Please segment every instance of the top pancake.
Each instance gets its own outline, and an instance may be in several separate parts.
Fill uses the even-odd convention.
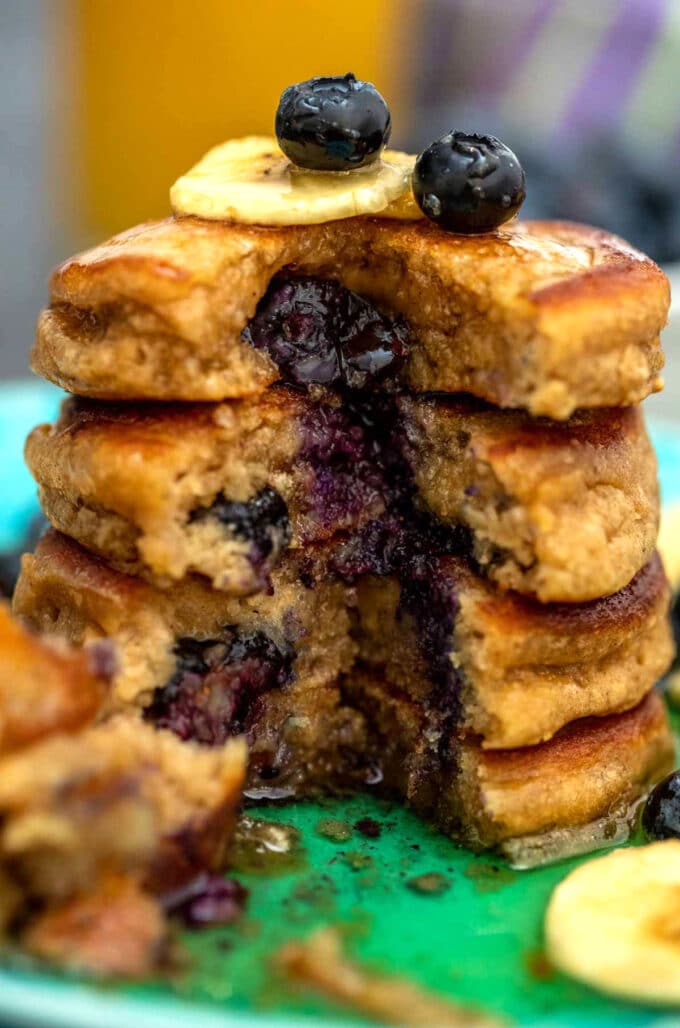
[[[661,388],[662,355],[657,337],[666,320],[669,302],[668,280],[654,263],[616,237],[585,226],[556,222],[516,222],[488,235],[471,237],[448,235],[429,222],[403,222],[361,217],[322,225],[264,228],[181,217],[142,225],[62,264],[51,277],[51,306],[41,315],[32,366],[38,373],[70,391],[87,396],[117,399],[218,400],[256,394],[280,377],[273,361],[240,338],[271,278],[283,268],[338,280],[389,312],[404,315],[412,327],[412,345],[400,382],[416,391],[468,392],[500,406],[525,408],[533,414],[563,419],[580,407],[629,405]]]

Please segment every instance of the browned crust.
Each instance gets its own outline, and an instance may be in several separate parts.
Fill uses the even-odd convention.
[[[176,259],[183,245],[174,246],[171,233],[175,227],[187,234],[180,238],[186,247],[195,231],[223,240],[234,239],[242,245],[269,246],[275,242],[318,237],[341,240],[348,234],[360,239],[374,232],[399,241],[401,249],[425,248],[459,261],[476,261],[483,275],[487,261],[509,259],[524,264],[522,279],[523,293],[546,306],[558,299],[610,295],[613,288],[625,286],[626,291],[655,287],[663,300],[669,291],[666,277],[656,264],[617,236],[590,226],[555,220],[514,222],[497,231],[480,236],[447,235],[429,221],[403,222],[361,217],[319,226],[258,227],[184,217],[144,223],[119,234],[105,243],[67,259],[55,269],[49,279],[52,300],[87,308],[127,291],[128,282],[122,270],[124,262],[139,272],[139,292],[133,295],[147,302],[180,298],[197,282],[204,281],[212,272],[207,254],[202,253],[203,261],[184,264]],[[546,259],[554,256],[549,247],[557,244],[581,251],[570,261],[566,252],[554,269],[545,266]],[[153,235],[157,229],[165,229],[169,245],[156,250]],[[571,274],[565,278],[564,269],[571,264]],[[663,321],[656,324],[657,331],[664,325]],[[149,276],[142,285],[141,275]],[[557,281],[549,281],[556,272]],[[167,257],[158,256],[165,249]]]
[[[564,638],[583,636],[588,638],[587,646],[592,654],[598,634],[606,633],[611,636],[629,635],[669,598],[669,587],[659,555],[655,553],[627,586],[612,595],[577,604],[567,603],[539,603],[531,598],[515,594],[499,594],[486,587],[486,597],[478,602],[477,609],[480,617],[494,622],[497,629],[511,631],[520,625],[526,636],[538,632]]]
[[[5,604],[0,605],[0,755],[30,744],[54,732],[75,732],[94,720],[108,695],[114,664],[112,648],[80,651],[67,648],[62,641],[39,638],[11,616]]]
[[[631,290],[654,290],[663,285],[658,266],[632,249],[616,237],[600,229],[591,228],[589,232],[591,246],[598,251],[600,263],[577,276],[535,288],[530,295],[533,302],[541,306],[556,306],[586,301],[613,302],[629,296]],[[579,247],[585,244],[585,234],[580,226],[564,221],[542,221],[541,225],[548,231],[558,233],[563,240]]]
[[[123,575],[113,569],[102,559],[82,548],[57,531],[48,531],[40,540],[33,554],[25,554],[22,563],[35,569],[35,573],[49,579],[56,575],[64,580],[69,586],[77,584],[86,597],[89,593],[105,596],[113,607],[117,607],[126,612],[143,609],[148,588],[145,583],[130,576]],[[14,610],[21,613],[21,602],[22,586],[20,577],[13,604]]]
[[[524,749],[479,753],[475,755],[476,775],[484,812],[479,825],[481,840],[485,846],[506,839],[545,831],[558,827],[584,824],[608,813],[621,797],[633,799],[674,767],[674,748],[664,703],[654,691],[634,709],[624,714],[578,722],[567,727],[547,743]]]
[[[485,750],[479,759],[484,775],[498,786],[509,787],[523,783],[529,778],[533,780],[543,778],[547,786],[570,768],[581,768],[592,765],[594,751],[600,746],[610,751],[647,745],[648,740],[665,731],[668,723],[664,703],[657,692],[652,691],[633,709],[626,713],[579,720],[566,726],[550,740],[530,747],[493,750]]]
[[[200,432],[205,429],[211,430],[215,423],[215,415],[223,405],[207,403],[161,403],[133,404],[118,402],[93,402],[86,398],[72,397],[64,402],[54,429],[56,435],[76,436],[82,432],[100,433],[116,447],[138,431],[142,440],[155,436],[172,441],[184,431]],[[300,393],[284,387],[274,387],[258,397],[256,409],[259,417],[284,421],[290,417],[304,413],[308,408],[308,403]],[[230,406],[238,420],[247,416],[255,406],[245,401]]]
[[[666,320],[669,302],[668,281],[655,264],[615,237],[587,227],[558,222],[518,222],[483,237],[451,236],[427,222],[393,222],[377,218],[355,218],[330,225],[260,228],[182,218],[140,226],[62,264],[51,277],[51,307],[41,318],[33,361],[35,370],[73,392],[100,397],[216,400],[260,391],[277,378],[273,362],[241,341],[240,334],[272,276],[287,264],[309,273],[334,277],[383,306],[407,316],[416,339],[404,379],[415,390],[467,391],[504,407],[528,407],[531,412],[564,419],[576,408],[633,404],[661,386],[658,377],[663,361],[657,337]]]

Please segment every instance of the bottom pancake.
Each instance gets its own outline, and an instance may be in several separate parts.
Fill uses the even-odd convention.
[[[169,592],[115,571],[64,536],[50,530],[24,563],[14,610],[44,631],[60,633],[76,644],[108,635],[117,645],[120,672],[113,686],[114,705],[185,739],[219,746],[231,735],[245,734],[251,750],[246,792],[252,797],[284,798],[381,781],[454,838],[474,848],[499,847],[521,839],[540,854],[544,835],[579,829],[635,798],[672,765],[672,746],[663,703],[650,690],[668,662],[671,646],[666,618],[667,586],[659,560],[652,561],[627,590],[607,599],[584,605],[541,605],[512,594],[500,595],[461,561],[447,557],[428,570],[430,593],[392,577],[368,576],[351,588],[327,575],[327,558],[320,554],[317,566],[285,562],[275,571],[272,594],[243,598],[226,597],[199,579],[185,579]],[[505,739],[520,739],[522,748],[510,748]]]
[[[664,704],[658,694],[652,691],[637,707],[625,713],[573,722],[548,742],[524,748],[491,751],[482,749],[477,743],[430,733],[427,711],[385,680],[359,669],[349,677],[345,687],[347,700],[361,708],[371,729],[370,745],[387,789],[397,793],[419,814],[432,821],[453,838],[474,849],[494,848],[504,850],[518,863],[531,864],[556,857],[556,845],[562,844],[562,852],[576,852],[582,840],[584,849],[595,849],[597,827],[590,828],[599,819],[616,817],[673,768],[674,749]]]
[[[293,797],[309,789],[345,785],[347,776],[361,775],[364,734],[362,717],[342,703],[339,682],[358,656],[376,679],[384,677],[424,714],[430,740],[457,737],[493,751],[540,744],[575,720],[623,712],[636,706],[670,665],[673,644],[667,618],[669,591],[660,561],[655,557],[620,594],[584,604],[541,604],[513,593],[501,594],[462,559],[450,557],[427,561],[419,578],[417,561],[391,574],[362,576],[351,586],[328,573],[337,557],[324,550],[306,551],[304,560],[291,554],[273,571],[271,592],[247,597],[227,597],[199,577],[183,579],[167,591],[115,570],[71,540],[52,530],[39,542],[34,555],[25,557],[15,596],[15,611],[43,631],[62,635],[75,645],[106,635],[117,644],[120,667],[112,692],[112,708],[142,710],[144,718],[184,738],[215,746],[233,735],[245,734],[250,746],[249,789],[258,795]]]

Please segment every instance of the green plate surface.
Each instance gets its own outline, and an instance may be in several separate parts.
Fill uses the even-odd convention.
[[[499,861],[461,851],[402,808],[363,795],[351,799],[259,808],[255,816],[292,826],[301,834],[298,857],[273,875],[244,871],[238,875],[251,892],[247,915],[239,924],[218,930],[188,933],[183,937],[189,956],[185,969],[170,981],[112,988],[73,981],[15,962],[0,969],[0,1020],[7,1024],[81,1028],[149,1028],[241,1026],[345,1025],[367,1023],[317,999],[296,995],[279,984],[270,970],[272,954],[287,939],[303,937],[319,925],[336,924],[342,929],[348,952],[382,971],[405,975],[433,990],[534,1027],[680,1025],[671,1013],[620,1005],[549,971],[542,954],[542,917],[552,889],[579,860],[526,872],[511,872]],[[22,441],[32,423],[51,416],[59,399],[55,391],[38,384],[22,383],[0,388],[0,444],[5,458],[0,473],[4,501],[0,524],[0,547],[14,545],[35,508],[33,489],[21,461]],[[666,425],[654,427],[665,499],[680,500],[680,441]],[[351,826],[368,815],[382,826],[379,839],[367,839],[355,828],[348,839],[339,843],[318,832],[319,820],[336,818]],[[446,889],[436,895],[414,890],[412,878],[429,872],[444,876]]]

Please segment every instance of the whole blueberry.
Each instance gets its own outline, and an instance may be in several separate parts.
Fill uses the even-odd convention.
[[[425,215],[445,230],[462,234],[475,234],[491,231],[515,215],[525,199],[525,176],[518,157],[496,137],[451,131],[434,142],[417,157],[412,182],[415,199]]]
[[[642,818],[642,826],[647,836],[658,839],[673,838],[680,838],[680,772],[675,771],[658,784],[651,792],[644,807]]]
[[[391,124],[389,109],[384,99],[371,83],[358,80],[352,73],[342,76],[316,78],[290,86],[282,93],[276,115],[275,130],[279,145],[290,161],[302,168],[327,171],[345,171],[373,163],[389,139]]]

